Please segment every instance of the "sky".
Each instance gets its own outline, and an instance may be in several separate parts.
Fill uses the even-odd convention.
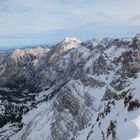
[[[65,37],[75,37],[83,39],[88,40],[95,38],[112,37],[114,38],[119,37],[132,37],[136,34],[140,32],[140,0],[0,0],[0,49],[8,47],[8,48],[42,44],[51,44],[56,43],[60,41]]]

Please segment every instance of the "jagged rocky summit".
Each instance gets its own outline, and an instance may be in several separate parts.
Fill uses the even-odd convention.
[[[139,93],[140,89],[139,85],[140,81],[140,33],[133,38],[112,39],[106,38],[102,39],[86,41],[74,38],[66,38],[61,42],[52,48],[39,47],[22,49],[16,49],[9,53],[5,52],[0,52],[0,139],[5,140],[9,139],[10,140],[129,140],[131,139],[140,140],[140,97]]]

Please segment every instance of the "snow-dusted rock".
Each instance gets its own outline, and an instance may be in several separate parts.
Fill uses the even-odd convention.
[[[36,56],[49,51],[49,48],[39,47],[41,46],[37,47],[24,49],[15,49],[10,55],[11,58],[14,59],[25,57],[29,55],[33,55]]]
[[[6,76],[4,74],[9,72],[9,68],[3,66],[7,64],[10,58],[4,63],[2,63],[3,70],[0,79],[5,78],[5,83],[1,89],[4,93],[0,94],[2,99],[1,120],[6,116],[6,121],[1,127],[1,138],[8,137],[12,140],[67,140],[116,140],[114,139],[122,140],[126,139],[139,138],[139,126],[136,125],[139,119],[140,105],[139,86],[140,78],[140,64],[138,56],[139,50],[137,46],[138,38],[137,36],[132,39],[101,39],[97,40],[83,41],[73,38],[66,38],[49,51],[46,52],[42,55],[35,53],[40,57],[22,57],[16,61],[16,65],[12,64],[11,68],[12,72]],[[124,138],[122,130],[128,126],[133,126],[131,127],[138,132]],[[7,79],[9,82],[9,78],[13,86],[8,91]],[[21,56],[25,55],[25,50],[21,54],[16,50],[16,54]],[[10,123],[17,123],[11,131]],[[14,114],[11,110],[14,108]]]

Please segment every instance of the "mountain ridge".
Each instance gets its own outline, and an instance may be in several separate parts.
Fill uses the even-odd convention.
[[[138,136],[135,133],[129,134],[127,138],[118,129],[122,129],[124,125],[130,122],[132,125],[133,120],[139,121],[140,103],[139,89],[140,71],[139,51],[140,45],[139,38],[139,34],[131,39],[105,39],[85,41],[73,38],[67,38],[65,39],[54,47],[46,51],[40,56],[41,50],[39,54],[31,55],[25,54],[25,57],[22,57],[14,63],[10,57],[4,58],[1,62],[0,78],[4,82],[0,82],[1,92],[0,97],[3,109],[0,113],[1,120],[0,137],[4,139],[8,138],[12,140],[32,140],[36,139],[45,140],[90,140],[108,140],[117,139],[119,140],[135,138]],[[138,129],[138,134],[140,134],[140,130]]]

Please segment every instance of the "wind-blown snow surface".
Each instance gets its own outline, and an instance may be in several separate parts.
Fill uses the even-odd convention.
[[[22,121],[24,125],[20,131],[10,137],[10,140],[84,140],[132,140],[132,139],[136,140],[140,139],[140,127],[139,123],[140,119],[140,95],[139,93],[140,89],[139,85],[140,81],[140,61],[138,57],[140,46],[139,39],[137,36],[133,39],[124,39],[110,40],[105,39],[96,41],[94,40],[85,42],[74,38],[67,38],[53,49],[38,58],[30,62],[33,67],[31,72],[26,71],[25,79],[31,82],[36,82],[35,87],[40,89],[35,95],[34,103],[37,103],[37,108],[33,108],[27,113],[23,115]],[[9,132],[8,124],[1,128],[3,131],[7,125],[7,132]],[[18,69],[18,77],[21,75]],[[31,78],[30,74],[34,74]],[[36,62],[34,66],[34,61]],[[25,95],[25,88],[24,93]]]

